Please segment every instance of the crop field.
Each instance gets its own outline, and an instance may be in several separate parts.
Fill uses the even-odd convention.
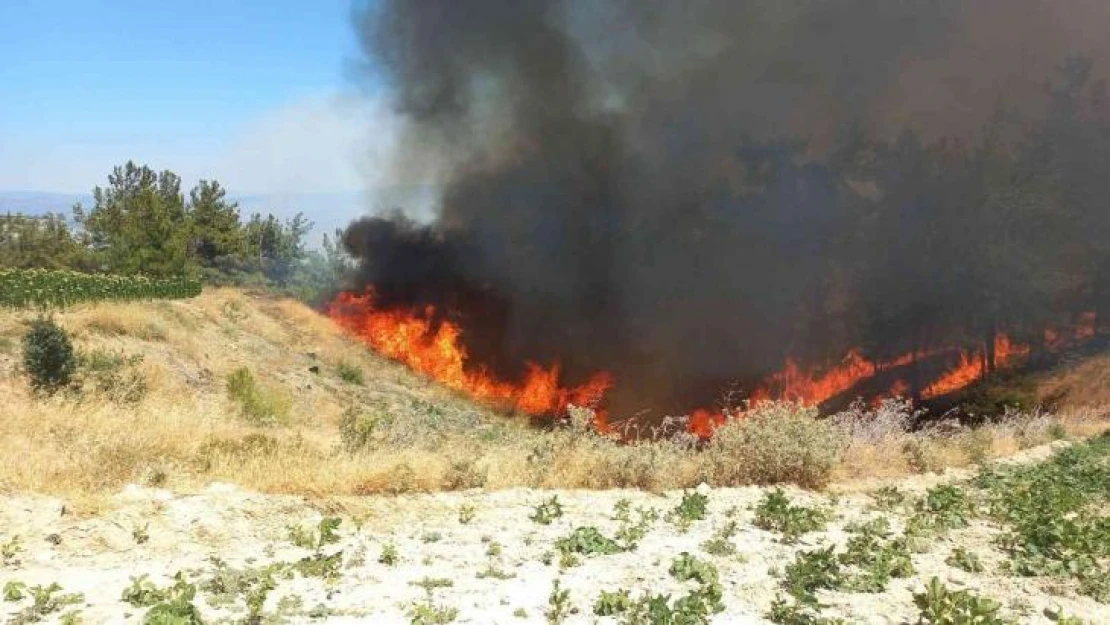
[[[97,301],[120,301],[154,299],[182,299],[198,296],[201,290],[200,282],[181,278],[167,279],[153,279],[140,276],[126,276],[103,274],[90,274],[71,271],[5,269],[0,267],[0,306],[12,307],[49,306],[57,307]]]

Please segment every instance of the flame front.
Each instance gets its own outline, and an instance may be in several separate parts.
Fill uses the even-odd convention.
[[[373,294],[341,293],[328,307],[327,314],[340,325],[360,338],[374,350],[473,398],[504,406],[508,406],[532,415],[563,414],[569,405],[596,405],[613,384],[612,376],[606,372],[595,373],[585,384],[571,388],[560,386],[560,367],[558,363],[546,368],[534,363],[528,363],[524,380],[518,384],[499,380],[483,368],[467,368],[468,354],[460,339],[462,333],[459,326],[449,321],[443,321],[433,328],[434,308],[428,307],[421,313],[398,310],[381,310],[375,307]],[[597,425],[600,430],[608,430],[604,412],[599,410]]]
[[[573,387],[563,387],[559,363],[546,367],[528,361],[523,381],[515,383],[497,379],[485,367],[470,365],[459,325],[449,321],[433,322],[436,311],[431,306],[420,312],[377,309],[371,291],[365,294],[341,293],[329,306],[327,315],[378,352],[475,399],[534,415],[561,415],[572,405],[593,407],[597,413],[595,425],[600,432],[613,432],[601,403],[615,382],[608,372],[596,372],[586,383]],[[958,391],[983,378],[990,369],[986,349],[964,350],[949,347],[909,353],[887,361],[871,361],[858,349],[851,349],[837,365],[824,369],[805,369],[790,357],[782,370],[769,376],[750,396],[749,407],[774,399],[815,406],[849,391],[878,374],[930,358],[958,356],[958,362],[920,390],[919,398],[931,399]],[[1095,315],[1088,313],[1080,316],[1072,327],[1046,328],[1043,343],[1048,350],[1058,350],[1086,341],[1095,335]],[[717,410],[698,409],[689,414],[687,431],[706,440],[728,418],[744,418],[744,409]],[[993,366],[1002,369],[1019,365],[1031,351],[1029,345],[1014,342],[1000,332],[993,341]],[[871,400],[908,395],[912,389],[904,379],[896,378],[885,393],[880,393]]]

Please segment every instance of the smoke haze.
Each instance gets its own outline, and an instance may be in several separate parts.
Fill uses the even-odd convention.
[[[1031,126],[1054,114],[1049,81],[1059,82],[1064,60],[1079,55],[1095,61],[1081,88],[1090,91],[1110,47],[1110,7],[1100,0],[862,0],[762,2],[731,0],[385,0],[357,17],[366,75],[385,85],[404,123],[392,165],[408,180],[419,179],[442,190],[435,221],[419,225],[396,213],[359,220],[346,231],[345,246],[360,262],[360,283],[374,288],[384,306],[418,309],[428,305],[460,324],[473,359],[510,378],[520,375],[524,361],[561,362],[571,380],[605,369],[618,379],[611,402],[619,412],[678,411],[712,400],[732,381],[748,383],[780,367],[787,356],[826,363],[858,344],[874,353],[981,338],[985,325],[1031,328],[1049,313],[1003,314],[998,307],[1023,298],[1008,291],[1014,269],[968,259],[978,245],[994,250],[986,231],[1016,214],[991,208],[990,217],[969,217],[968,201],[987,208],[998,193],[1033,193],[1025,183],[999,186],[983,169],[996,161],[982,156],[985,135],[1004,151],[1008,181],[1034,154]],[[1051,314],[1081,309],[1091,295],[1080,279],[1026,299],[1062,303]],[[1036,261],[1057,258],[1063,231]],[[1021,213],[1034,237],[1039,217]]]

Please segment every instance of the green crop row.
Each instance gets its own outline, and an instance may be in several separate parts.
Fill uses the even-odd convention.
[[[48,306],[66,306],[84,302],[150,299],[179,299],[195,297],[201,293],[201,286],[199,282],[183,278],[153,279],[140,276],[127,276],[33,269],[0,269],[0,306],[13,307]]]

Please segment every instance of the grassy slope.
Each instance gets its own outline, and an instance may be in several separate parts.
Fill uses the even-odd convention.
[[[982,431],[922,438],[901,433],[896,410],[857,416],[855,427],[843,431],[814,426],[810,417],[788,409],[773,408],[763,419],[729,432],[704,453],[668,441],[628,448],[580,431],[537,432],[463,398],[368,352],[325,319],[299,303],[224,289],[209,289],[192,301],[88,305],[56,314],[58,322],[72,332],[80,351],[143,356],[137,368],[149,389],[138,403],[121,403],[97,391],[43,401],[31,396],[18,370],[19,340],[32,313],[0,310],[0,492],[35,492],[79,496],[114,493],[129,482],[163,485],[182,492],[197,491],[213,481],[226,481],[264,492],[332,496],[474,487],[607,488],[625,486],[658,489],[690,487],[706,479],[719,485],[784,480],[817,486],[830,479],[896,476],[1008,454],[1049,439],[1054,419],[1021,419]],[[265,427],[244,418],[226,391],[226,376],[240,366],[251,369],[271,404],[290,407],[281,425]],[[343,450],[339,424],[348,409],[371,431],[367,444],[353,454]],[[1096,431],[1105,425],[1082,411],[1063,417],[1062,428],[1077,435]],[[363,371],[366,385],[344,382],[336,368],[343,361]]]

